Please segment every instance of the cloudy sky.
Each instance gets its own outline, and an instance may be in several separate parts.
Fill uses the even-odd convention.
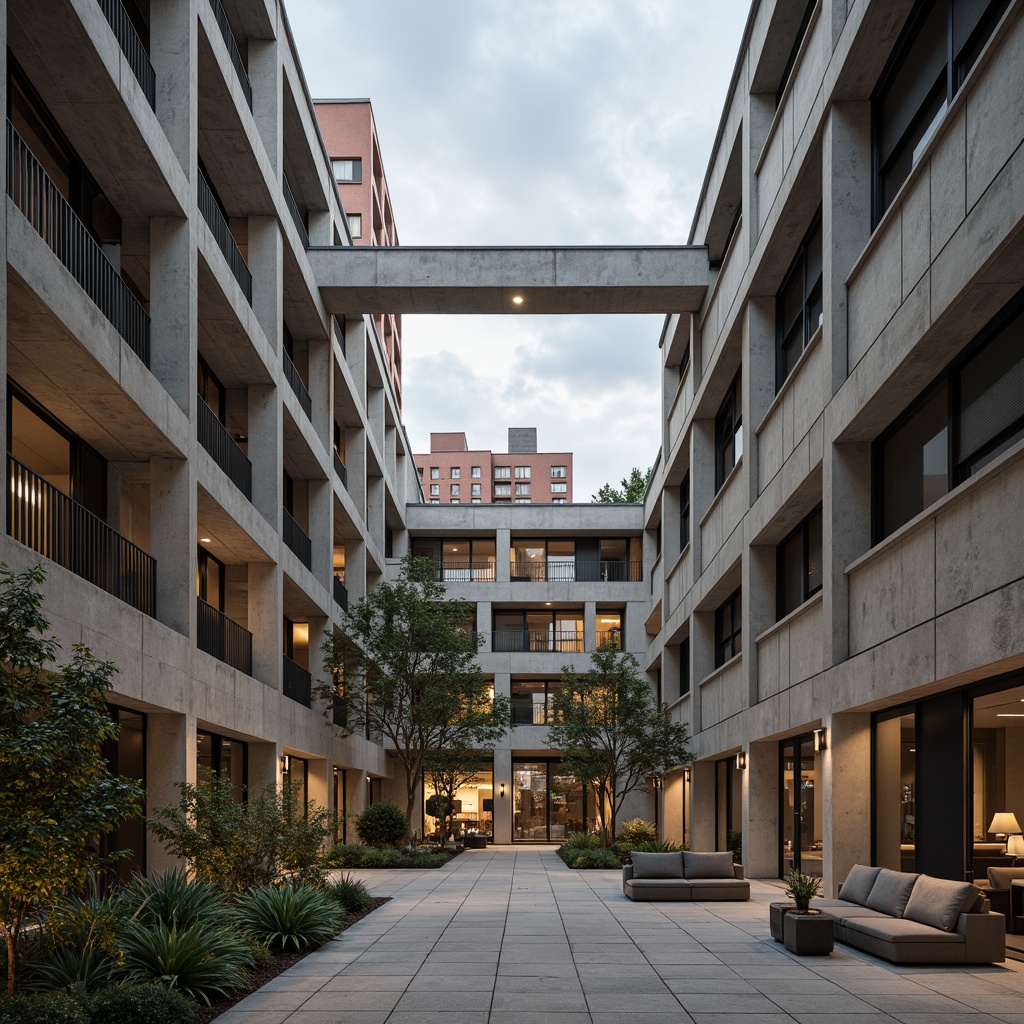
[[[287,10],[310,89],[316,98],[371,97],[400,240],[407,245],[578,245],[685,244],[749,6],[745,0],[287,0]],[[403,317],[404,418],[414,451],[426,452],[431,431],[465,430],[471,448],[506,451],[508,426],[537,426],[540,451],[574,451],[575,499],[586,502],[601,484],[653,463],[660,445],[659,316],[524,317]]]

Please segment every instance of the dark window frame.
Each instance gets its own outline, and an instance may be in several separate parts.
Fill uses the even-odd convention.
[[[331,157],[331,170],[336,184],[362,184],[362,167],[363,161],[361,156],[340,156],[338,157]],[[334,164],[336,162],[351,162],[354,175],[350,178],[338,178],[335,171]]]
[[[776,90],[775,99],[776,110],[781,105],[782,99],[794,71],[798,55],[803,44],[817,0],[807,0],[806,7],[778,86]]]
[[[680,486],[680,554],[684,551],[691,541],[690,531],[691,527],[690,518],[690,473],[688,469]]]
[[[823,506],[819,503],[776,547],[776,622],[803,605],[808,600],[822,590],[823,581],[812,588],[807,586],[810,566],[810,528],[815,518],[823,519]],[[785,609],[784,562],[784,550],[790,542],[798,538],[802,538],[801,581],[801,600],[793,608]],[[824,535],[822,520],[822,540]]]
[[[742,441],[741,370],[738,370],[721,403],[715,417],[715,492],[718,493],[742,456]],[[732,450],[732,461],[727,467],[725,464],[726,451],[731,446]],[[736,452],[736,436],[740,436],[740,453]]]
[[[823,268],[824,242],[822,228],[822,212],[820,206],[812,219],[810,226],[801,241],[797,252],[776,295],[776,372],[775,389],[777,394],[792,372],[793,367],[787,368],[787,353],[792,345],[799,343],[799,352],[793,361],[794,365],[809,345],[818,328],[818,323],[812,322],[814,309],[820,306],[819,313],[823,313]],[[787,325],[785,321],[785,301],[789,288],[799,275],[802,281],[799,322]],[[821,250],[818,256],[819,272],[815,280],[809,282],[808,275],[810,244],[817,235],[821,241]]]
[[[715,669],[720,668],[738,654],[742,653],[742,588],[740,586],[715,609]],[[728,634],[723,630],[727,610],[730,617]]]
[[[681,698],[690,694],[692,684],[690,658],[690,636],[686,636],[679,644],[679,697]]]

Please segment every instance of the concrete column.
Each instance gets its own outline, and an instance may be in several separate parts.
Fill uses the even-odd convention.
[[[871,547],[871,454],[870,443],[830,445],[827,432],[823,464],[823,607],[825,629],[825,667],[835,666],[849,657],[849,590],[845,567]]]
[[[332,579],[333,537],[333,485],[329,480],[311,479],[308,482],[308,531],[312,544],[312,570],[316,579],[331,593],[333,585]]]
[[[367,477],[367,497],[365,510],[367,531],[371,537],[383,539],[386,524],[384,506],[385,492],[384,479],[379,476]]]
[[[492,635],[493,624],[492,619],[492,602],[476,602],[476,628],[483,638],[483,643],[480,649],[480,653],[488,653],[493,650]]]
[[[743,774],[745,778],[743,801],[743,859],[746,876],[756,878],[775,878],[778,874],[778,854],[779,846],[778,823],[779,747],[774,741],[750,742],[747,754],[747,769]]]
[[[346,427],[346,450],[347,490],[358,513],[364,516],[367,500],[367,483],[366,432],[362,427]]]
[[[742,383],[744,468],[743,472],[747,483],[748,503],[751,508],[757,500],[760,488],[758,468],[759,461],[758,442],[756,431],[775,397],[775,350],[776,346],[775,301],[773,297],[751,297],[744,320],[745,346],[742,370]]]
[[[149,244],[150,256],[151,370],[180,409],[193,421],[197,389],[197,305],[198,285],[197,250],[194,228],[189,220],[183,218],[155,217],[150,220]]]
[[[150,554],[157,560],[157,615],[160,621],[183,635],[193,636],[196,610],[196,489],[190,465],[185,459],[150,458]]]
[[[690,801],[691,817],[690,823],[691,849],[698,851],[713,851],[716,846],[716,773],[714,761],[697,761],[692,766],[692,775]]]
[[[278,220],[274,217],[252,216],[248,218],[248,237],[247,262],[252,275],[253,311],[274,353],[280,359],[282,350],[283,328],[283,237]]]
[[[584,635],[583,652],[591,652],[597,650],[596,621],[596,602],[592,601],[584,601],[583,620]]]
[[[274,690],[280,691],[282,687],[282,647],[283,617],[282,572],[275,563],[248,563],[248,629],[253,635],[253,675]]]
[[[823,891],[825,896],[834,898],[854,863],[871,864],[871,791],[867,783],[871,776],[871,722],[869,713],[859,714],[836,714],[822,719],[827,732],[828,748],[822,752],[822,782],[824,794],[823,849]]]
[[[714,623],[714,611],[702,611],[694,614],[691,621],[691,703],[694,734],[702,731],[701,695],[700,682],[714,671],[715,650]]]
[[[330,807],[330,769],[329,762],[322,758],[309,759],[308,768],[307,799],[314,802],[318,807]]]
[[[150,814],[159,807],[179,805],[181,793],[174,783],[187,782],[194,785],[197,780],[196,722],[195,716],[167,713],[148,713],[146,720],[146,760],[147,810]],[[183,866],[179,858],[171,856],[150,830],[147,834],[147,868],[149,872],[160,872]]]
[[[248,73],[252,89],[253,102],[252,107],[255,124],[277,178],[281,179],[283,163],[283,71],[279,41],[275,39],[248,39]]]
[[[493,823],[495,844],[507,844],[512,841],[513,815],[514,800],[512,768],[512,751],[508,748],[497,748],[494,753],[493,785],[494,789],[494,806]],[[502,783],[504,786],[504,797],[500,796]]]
[[[694,420],[691,432],[691,468],[690,472],[692,493],[691,502],[691,556],[693,568],[693,579],[697,581],[704,569],[700,523],[709,510],[715,496],[715,427],[713,418]]]
[[[331,215],[328,210],[320,210],[308,209],[308,232],[311,246],[329,246],[333,244]]]
[[[743,124],[743,137],[742,168],[744,233],[749,247],[748,251],[752,252],[757,243],[760,233],[761,212],[759,206],[758,178],[754,172],[770,128],[776,116],[775,95],[753,93],[748,98],[748,112]]]
[[[365,596],[367,589],[366,585],[367,567],[365,544],[361,541],[346,540],[346,571],[345,575],[350,609],[356,601]]]
[[[332,460],[333,436],[332,394],[331,381],[331,350],[329,342],[326,338],[318,338],[308,344],[308,371],[309,389],[312,405],[312,422],[316,433]]]
[[[186,175],[195,187],[198,147],[198,24],[192,3],[157,2],[149,5],[149,55],[156,77],[156,114],[174,153]]]
[[[823,264],[823,353],[827,366],[825,378],[831,389],[825,398],[835,396],[848,374],[848,316],[845,280],[871,235],[871,130],[870,103],[833,103],[825,123],[822,142],[823,163],[822,184]]]
[[[282,518],[283,500],[283,436],[280,397],[274,385],[251,385],[248,389],[248,454],[253,467],[252,503],[274,529],[279,532]]]
[[[367,384],[367,331],[365,320],[360,318],[345,318],[345,358],[348,364],[356,390],[356,395],[365,407],[366,402]]]
[[[496,530],[495,542],[496,572],[495,577],[497,583],[510,583],[510,567],[511,531],[506,528],[500,528]]]
[[[280,745],[276,743],[260,742],[250,742],[248,749],[248,789],[251,794],[257,794],[270,783],[279,788],[280,782]]]

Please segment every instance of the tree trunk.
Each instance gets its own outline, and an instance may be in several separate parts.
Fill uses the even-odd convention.
[[[13,997],[15,993],[15,985],[17,966],[17,960],[16,937],[17,933],[20,929],[20,923],[14,927],[13,931],[9,928],[4,928],[7,947],[7,995]]]

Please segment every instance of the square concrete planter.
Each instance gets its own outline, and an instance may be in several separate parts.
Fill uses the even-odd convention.
[[[798,955],[829,955],[834,947],[834,931],[832,917],[818,913],[802,913],[795,911],[786,912],[783,919],[784,935],[784,944],[786,949]]]
[[[784,942],[784,919],[787,913],[796,910],[796,904],[791,902],[775,902],[770,905],[770,928],[773,939],[780,944]]]

